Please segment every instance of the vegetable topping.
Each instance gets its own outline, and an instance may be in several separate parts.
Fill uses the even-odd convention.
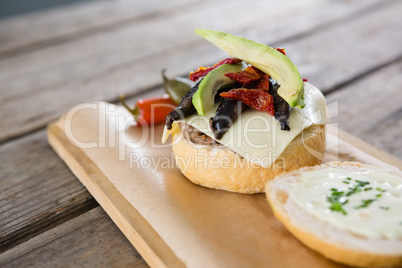
[[[278,93],[291,107],[304,108],[304,85],[301,76],[296,67],[287,56],[282,53],[284,52],[268,46],[245,38],[236,36],[222,32],[205,29],[196,29],[195,32],[203,37],[223,50],[231,56],[242,60],[255,67],[274,78],[280,85]]]
[[[238,59],[232,58],[228,58],[223,60],[222,60],[214,65],[213,67],[199,67],[195,72],[191,72],[189,76],[190,80],[195,81],[197,81],[200,77],[204,77],[205,76],[210,72],[220,66],[224,64],[238,64],[243,61]]]
[[[179,120],[187,117],[195,113],[197,111],[196,110],[192,102],[193,96],[198,89],[199,84],[203,80],[201,80],[193,87],[183,96],[181,101],[177,107],[169,113],[166,117],[166,126],[169,131],[172,127],[172,125],[175,120]]]
[[[134,108],[132,110],[126,103],[123,95],[120,96],[120,100],[123,105],[134,117],[135,121],[142,125],[156,124],[161,123],[165,121],[165,116],[169,114],[173,109],[176,104],[173,102],[168,94],[165,94],[161,96],[138,100]]]
[[[253,66],[248,66],[246,69],[240,72],[234,73],[226,73],[225,76],[230,78],[240,83],[244,86],[251,84],[251,83],[261,79],[264,74],[264,73],[257,69],[252,67]]]
[[[164,83],[164,87],[165,91],[176,104],[177,106],[181,101],[183,96],[193,87],[195,83],[191,81],[187,78],[179,77],[177,77],[173,79],[169,79],[165,74],[165,70],[162,71],[162,76]]]
[[[266,112],[273,116],[275,115],[274,98],[268,93],[260,89],[253,89],[240,88],[236,89],[231,89],[230,91],[221,93],[220,96],[231,99],[241,101],[247,105],[257,110]]]
[[[241,113],[245,106],[242,102],[235,100],[227,99],[223,99],[219,105],[216,111],[215,116],[210,118],[210,125],[213,133],[216,139],[221,139],[222,137],[229,129],[237,119]]]
[[[275,118],[280,122],[281,126],[281,130],[285,130],[289,132],[290,128],[288,121],[290,114],[291,108],[290,106],[278,93],[279,84],[273,79],[269,78],[270,89],[269,92],[273,97],[274,98],[275,110]]]
[[[170,112],[166,118],[167,129],[171,129],[173,121],[183,119],[193,114],[204,115],[212,109],[219,96],[225,98],[220,103],[214,117],[210,118],[210,126],[216,139],[220,139],[227,130],[236,120],[246,105],[259,111],[266,112],[274,117],[280,122],[282,130],[290,130],[288,121],[290,114],[291,106],[296,106],[300,108],[304,107],[303,92],[303,83],[295,65],[287,58],[284,48],[273,48],[242,38],[214,31],[198,29],[196,32],[230,54],[238,55],[220,61],[211,67],[200,67],[189,75],[189,80],[185,81],[174,79],[168,80],[162,72],[166,92],[170,95],[173,101],[179,104],[177,108]],[[193,87],[183,96],[184,92],[188,89],[190,80],[194,82],[198,80],[198,84]],[[279,84],[272,76],[282,80]]]

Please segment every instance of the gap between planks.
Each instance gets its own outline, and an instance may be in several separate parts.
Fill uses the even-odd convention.
[[[396,64],[402,60],[402,54],[397,57],[381,64],[372,68],[371,68],[365,72],[362,73],[348,79],[338,84],[336,84],[332,87],[328,88],[328,90],[324,94],[328,95],[342,89],[352,83],[359,82],[359,81],[364,79],[370,75],[375,73],[389,66]]]

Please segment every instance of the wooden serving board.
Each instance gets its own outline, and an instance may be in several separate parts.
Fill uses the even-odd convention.
[[[101,102],[76,106],[58,120],[48,126],[48,139],[50,144],[77,177],[86,187],[148,263],[155,267],[343,267],[341,265],[328,260],[303,245],[288,232],[280,222],[275,219],[263,194],[247,195],[209,189],[192,184],[175,167],[170,145],[161,145],[162,125],[146,128],[138,127],[132,122],[130,114],[120,107]],[[327,136],[327,153],[324,161],[335,160],[358,161],[391,169],[402,168],[402,161],[365,143],[357,138],[339,130],[334,126],[329,125]]]

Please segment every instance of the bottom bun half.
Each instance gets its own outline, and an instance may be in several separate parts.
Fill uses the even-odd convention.
[[[330,224],[318,218],[301,208],[289,198],[289,191],[292,187],[292,182],[303,174],[303,172],[328,168],[334,168],[364,173],[371,171],[381,172],[401,176],[401,173],[394,173],[372,166],[361,164],[357,162],[329,162],[319,166],[304,168],[282,175],[266,184],[266,195],[269,203],[276,218],[283,223],[290,233],[291,233],[308,247],[320,253],[328,259],[354,267],[402,267],[402,240],[394,239],[389,239],[381,237],[377,238],[367,237],[360,234],[356,234]]]
[[[173,134],[173,151],[175,158],[176,164],[183,174],[191,181],[196,184],[215,189],[219,189],[233,192],[253,194],[265,192],[265,184],[279,174],[297,169],[301,167],[321,164],[325,151],[325,125],[313,125],[302,132],[290,143],[275,162],[266,168],[251,162],[224,146],[200,145],[185,139],[181,132],[178,131]]]

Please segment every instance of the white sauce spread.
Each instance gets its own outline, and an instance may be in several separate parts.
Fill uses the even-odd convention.
[[[333,168],[323,169],[304,172],[301,178],[292,183],[289,197],[302,209],[306,210],[315,217],[336,227],[349,231],[356,234],[371,238],[402,239],[402,178],[390,174],[372,171],[362,172],[353,172],[345,170]],[[338,201],[341,205],[343,211],[330,209],[335,199],[329,200],[327,199],[339,195]]]

